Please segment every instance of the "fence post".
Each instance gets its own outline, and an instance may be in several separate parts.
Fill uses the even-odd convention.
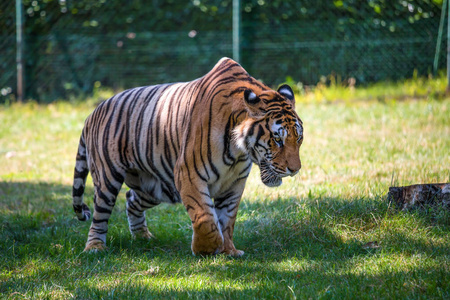
[[[450,5],[448,5],[448,6],[447,25],[447,86],[446,93],[449,94],[450,92]]]
[[[22,0],[16,0],[16,55],[17,77],[17,101],[22,103],[24,96],[24,83],[23,60],[23,13]]]
[[[241,20],[240,7],[240,0],[233,0],[233,15],[232,19],[233,23],[232,29],[233,27],[233,36],[232,40],[233,46],[233,58],[236,62],[240,63],[240,24]]]
[[[443,0],[441,11],[441,15],[440,20],[438,34],[435,55],[433,67],[433,75],[436,76],[437,74],[438,69],[441,45],[442,38],[443,28],[445,21],[445,16],[447,11],[446,8],[448,0]]]

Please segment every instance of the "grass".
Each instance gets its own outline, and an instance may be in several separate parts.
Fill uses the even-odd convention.
[[[301,102],[343,102],[350,103],[355,101],[368,100],[375,100],[380,102],[391,101],[401,101],[407,99],[441,99],[445,98],[445,91],[447,84],[447,79],[444,73],[434,77],[430,75],[428,78],[417,76],[417,72],[414,72],[413,78],[397,82],[380,82],[371,84],[366,87],[362,88],[355,87],[356,81],[352,78],[345,80],[338,76],[331,75],[326,77],[324,75],[316,86],[304,86],[301,82],[297,83],[290,77],[287,78],[288,83],[296,90],[299,96],[297,100]]]
[[[127,226],[123,189],[112,215],[108,237],[108,250],[102,253],[82,253],[90,224],[77,221],[71,207],[71,180],[78,140],[85,117],[94,109],[92,104],[53,103],[49,105],[25,104],[0,107],[0,219],[0,299],[49,299],[196,298],[203,299],[254,298],[261,299],[352,298],[357,299],[380,298],[448,299],[450,295],[450,212],[440,207],[430,207],[424,210],[399,211],[385,200],[388,186],[430,182],[448,182],[450,161],[450,100],[427,99],[402,101],[386,95],[385,101],[341,101],[334,103],[300,100],[297,109],[305,124],[305,140],[301,150],[303,168],[298,176],[287,179],[280,188],[266,188],[259,180],[257,166],[251,172],[238,215],[235,233],[235,245],[247,253],[242,258],[234,259],[223,256],[201,258],[192,256],[190,251],[191,227],[183,206],[162,205],[148,211],[147,220],[155,239],[150,242],[131,239]],[[89,181],[86,201],[92,209],[93,188]],[[368,242],[378,242],[379,247],[367,247]]]

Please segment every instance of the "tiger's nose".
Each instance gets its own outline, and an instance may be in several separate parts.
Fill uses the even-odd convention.
[[[299,172],[299,168],[297,169],[292,169],[288,167],[287,166],[286,171],[287,175],[293,176],[297,174]]]

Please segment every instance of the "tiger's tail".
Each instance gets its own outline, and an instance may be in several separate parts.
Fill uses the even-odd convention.
[[[86,179],[89,172],[87,161],[87,155],[85,142],[83,134],[81,134],[77,155],[76,158],[76,163],[74,171],[74,178],[72,191],[73,203],[73,208],[77,216],[80,221],[85,221],[91,218],[91,213],[89,208],[83,201],[83,196],[85,189]]]

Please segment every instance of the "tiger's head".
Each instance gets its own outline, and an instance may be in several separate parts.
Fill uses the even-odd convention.
[[[301,162],[299,154],[299,150],[303,140],[303,129],[302,122],[295,110],[295,100],[293,90],[287,85],[282,85],[277,91],[271,90],[264,90],[258,94],[250,89],[245,89],[243,93],[244,102],[247,113],[246,119],[237,126],[234,131],[235,142],[238,148],[248,153],[251,160],[259,166],[260,170],[261,179],[264,184],[271,187],[278,186],[282,183],[283,177],[296,175],[301,167]]]

